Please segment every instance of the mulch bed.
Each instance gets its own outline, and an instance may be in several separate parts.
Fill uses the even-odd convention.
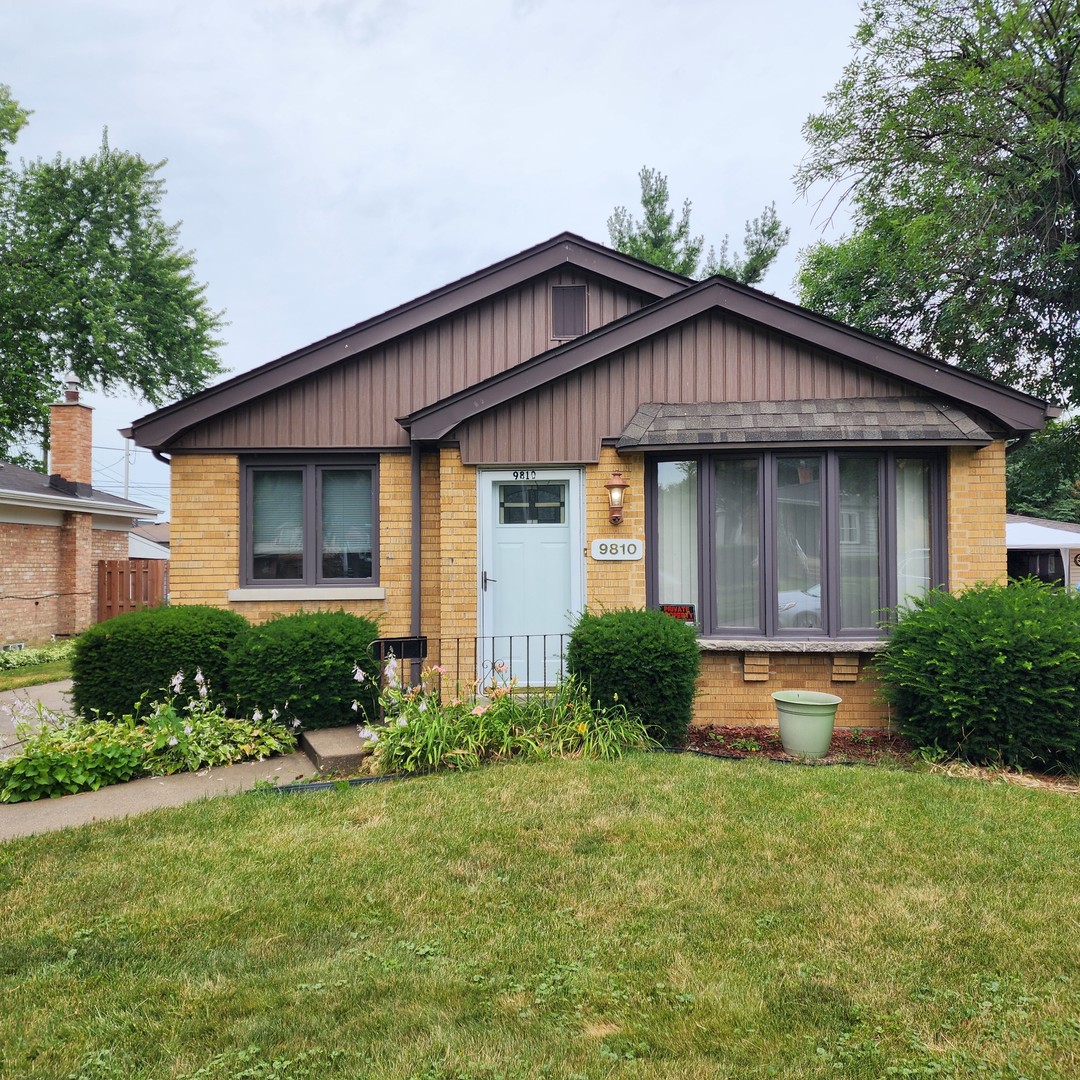
[[[687,749],[720,757],[735,758],[759,757],[779,761],[802,760],[791,757],[784,752],[778,730],[772,727],[760,726],[739,727],[716,725],[690,727]],[[904,758],[913,750],[906,738],[883,730],[835,728],[829,753],[815,762],[822,764],[851,763],[876,764],[884,759],[895,760]]]

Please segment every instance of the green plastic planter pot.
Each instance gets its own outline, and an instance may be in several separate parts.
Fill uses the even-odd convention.
[[[771,696],[776,702],[781,740],[786,753],[794,757],[817,758],[827,753],[831,744],[837,707],[843,699],[833,694],[805,690],[775,691]]]

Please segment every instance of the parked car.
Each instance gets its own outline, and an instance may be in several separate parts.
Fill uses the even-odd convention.
[[[806,590],[792,590],[778,592],[779,626],[783,628],[815,628],[821,626],[821,584],[810,585]]]

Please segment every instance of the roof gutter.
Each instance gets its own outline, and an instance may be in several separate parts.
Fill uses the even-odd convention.
[[[152,515],[157,517],[162,511],[142,504],[127,504],[123,505],[92,499],[47,495],[38,496],[30,493],[0,490],[0,501],[5,505],[102,514],[126,518]]]

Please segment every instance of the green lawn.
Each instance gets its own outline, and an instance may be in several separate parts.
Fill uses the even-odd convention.
[[[0,845],[0,1068],[4,1077],[166,1078],[449,1078],[1077,1077],[1080,1067],[1080,801],[1067,795],[888,769],[809,768],[653,754],[612,763],[537,762],[304,796],[247,795]]]
[[[71,678],[71,660],[67,659],[24,667],[0,671],[0,691],[29,687]]]

